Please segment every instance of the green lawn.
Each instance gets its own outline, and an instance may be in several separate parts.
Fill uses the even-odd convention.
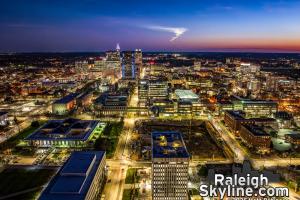
[[[106,154],[107,158],[112,158],[116,149],[116,147],[118,143],[118,137],[121,133],[123,129],[123,121],[119,122],[111,122],[107,124],[103,131],[102,135],[96,139],[94,146],[94,149],[97,150],[106,151]]]
[[[119,136],[123,129],[124,123],[125,122],[122,121],[118,122],[111,122],[107,124],[103,131],[103,135],[111,138],[112,137],[117,137]]]
[[[137,183],[139,181],[139,177],[137,175],[137,169],[135,168],[129,168],[127,171],[125,180],[125,184],[130,184]]]
[[[10,138],[4,142],[0,144],[0,150],[12,149],[13,148],[22,140],[28,136],[36,130],[39,128],[37,127],[30,126],[24,129],[18,134]],[[40,126],[46,122],[42,121],[40,122]]]
[[[55,174],[56,170],[42,169],[12,169],[8,168],[6,169],[0,173],[0,197],[3,196],[17,192],[38,187],[40,187],[47,183],[54,174]],[[27,194],[21,195],[24,196],[35,196],[34,193],[36,192],[30,192]]]

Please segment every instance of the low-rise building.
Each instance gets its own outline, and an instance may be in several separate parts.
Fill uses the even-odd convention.
[[[102,131],[105,126],[105,123],[102,123],[96,120],[82,120],[70,118],[63,120],[51,120],[47,122],[47,123],[27,137],[25,140],[30,146],[47,147],[53,147],[51,146],[60,147],[71,147],[76,148],[87,147],[92,146],[95,141]]]
[[[177,112],[176,105],[174,101],[169,99],[154,99],[150,100],[150,105],[149,112],[156,116],[171,116],[176,114]]]
[[[285,137],[286,142],[288,142],[295,145],[300,145],[300,134],[294,133],[296,134],[286,134]]]
[[[233,133],[237,136],[239,136],[239,133],[242,125],[255,125],[263,127],[272,127],[272,129],[277,130],[278,130],[278,125],[277,121],[273,118],[244,118],[246,117],[246,113],[242,111],[226,111],[224,117],[224,121],[225,123]]]
[[[278,111],[280,112],[276,112],[274,116],[277,121],[279,125],[279,128],[287,129],[292,127],[293,117],[290,113],[283,111]]]
[[[232,102],[230,101],[218,101],[216,104],[216,113],[219,115],[224,115],[225,113],[225,111],[232,110],[234,110],[234,106]]]
[[[76,105],[76,99],[79,94],[77,93],[72,93],[62,98],[55,101],[52,105],[52,113],[58,115],[63,115],[67,114],[74,109],[75,109]]]
[[[257,151],[262,152],[268,152],[270,151],[271,141],[271,136],[263,130],[263,128],[259,126],[255,125],[243,125],[241,126],[240,135],[242,139],[247,145],[256,149]]]
[[[242,111],[226,111],[224,117],[224,121],[225,123],[233,133],[237,136],[239,136],[239,133],[242,125],[247,125],[254,124],[254,121],[243,118],[245,117],[245,113]]]
[[[95,100],[95,111],[98,115],[103,116],[113,116],[120,117],[124,116],[127,112],[128,100],[128,96],[122,95],[116,95],[109,94],[105,93],[107,94],[102,94],[100,97]]]
[[[245,112],[246,114],[246,118],[250,118],[267,117],[272,117],[275,112],[276,114],[278,105],[277,103],[273,101],[255,100],[244,99],[239,97],[233,97],[236,98],[232,101],[234,105],[234,110],[241,110]]]
[[[52,179],[40,196],[38,200],[64,200],[68,199],[73,200],[93,200],[98,198],[105,183],[106,173],[106,157],[105,152],[101,151],[76,151],[78,152],[73,152],[69,158],[66,162]]]
[[[91,105],[92,103],[92,96],[93,96],[91,92],[86,92],[81,94],[80,94],[77,99],[77,105],[83,107],[87,107]]]
[[[200,101],[199,96],[192,91],[190,90],[184,90],[179,89],[175,90],[175,97],[177,104],[177,114],[180,115],[200,115],[204,108],[203,104]]]

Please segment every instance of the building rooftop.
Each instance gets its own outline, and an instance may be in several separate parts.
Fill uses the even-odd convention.
[[[245,119],[244,116],[245,116],[245,112],[241,111],[240,111],[229,110],[225,112],[227,113],[236,119],[240,119],[241,120]]]
[[[85,199],[88,191],[93,181],[94,177],[101,162],[104,156],[105,152],[99,151],[76,151],[78,152],[73,152],[68,160],[51,181],[42,193],[39,199],[42,200],[66,200],[64,199],[73,200],[81,200]]]
[[[262,127],[255,125],[242,125],[255,136],[270,136]]]
[[[0,116],[8,114],[8,112],[2,111],[0,111]]]
[[[244,104],[277,104],[277,102],[268,100],[255,100],[243,98],[235,95],[232,95],[231,98],[232,101],[236,101],[240,102]]]
[[[177,132],[168,131],[166,132],[152,132],[152,154],[153,158],[189,158],[189,154],[188,153],[182,137],[181,133]]]
[[[77,93],[72,93],[62,98],[55,101],[54,104],[64,104],[68,103],[76,98],[79,94]]]
[[[259,118],[249,118],[252,120],[256,122],[276,122],[276,119],[272,118],[268,118],[263,117]]]
[[[95,100],[95,103],[98,104],[102,104],[104,106],[127,106],[128,98],[127,96],[123,95],[113,95],[106,93],[104,94],[103,94]]]
[[[232,105],[234,104],[230,101],[226,100],[220,100],[222,101],[217,101],[218,104],[223,105]]]
[[[280,111],[275,113],[275,118],[280,119],[286,120],[290,120],[294,117],[289,113],[284,111]]]
[[[96,120],[82,120],[70,118],[63,120],[51,120],[47,122],[47,123],[27,137],[25,140],[83,140],[83,141],[87,140],[93,131],[97,126],[100,122]]]
[[[190,90],[184,90],[179,89],[175,90],[175,92],[176,96],[180,99],[178,100],[187,101],[197,101],[199,98],[199,96],[195,94],[195,93]]]
[[[299,140],[300,138],[300,134],[299,133],[295,133],[293,134],[289,134],[285,135],[285,137],[289,137],[295,140]]]

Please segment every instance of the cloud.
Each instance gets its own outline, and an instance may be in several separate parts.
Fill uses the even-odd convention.
[[[159,26],[146,26],[145,28],[152,30],[162,31],[174,33],[176,35],[174,36],[170,39],[170,42],[172,42],[178,38],[185,33],[188,29],[181,27],[175,27]]]

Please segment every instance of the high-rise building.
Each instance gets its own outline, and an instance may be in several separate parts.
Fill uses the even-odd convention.
[[[147,80],[140,80],[138,84],[138,92],[139,106],[142,107],[146,107],[147,105],[148,99],[148,95],[149,81]]]
[[[136,77],[138,77],[139,79],[140,75],[140,74],[142,70],[142,50],[140,49],[136,49],[134,53],[135,60],[136,70]]]
[[[104,59],[98,58],[96,60],[95,58],[94,64],[94,68],[93,66],[92,71],[96,71],[103,72],[105,69],[106,71],[106,63]]]
[[[120,53],[117,49],[116,51],[107,51],[106,54],[106,67],[107,69],[116,70],[120,71],[121,62]]]
[[[132,51],[124,51],[122,57],[122,79],[136,79],[136,70],[135,59],[134,52]]]
[[[152,200],[188,200],[188,178],[189,156],[183,140],[181,134],[177,132],[153,132],[152,135]]]

